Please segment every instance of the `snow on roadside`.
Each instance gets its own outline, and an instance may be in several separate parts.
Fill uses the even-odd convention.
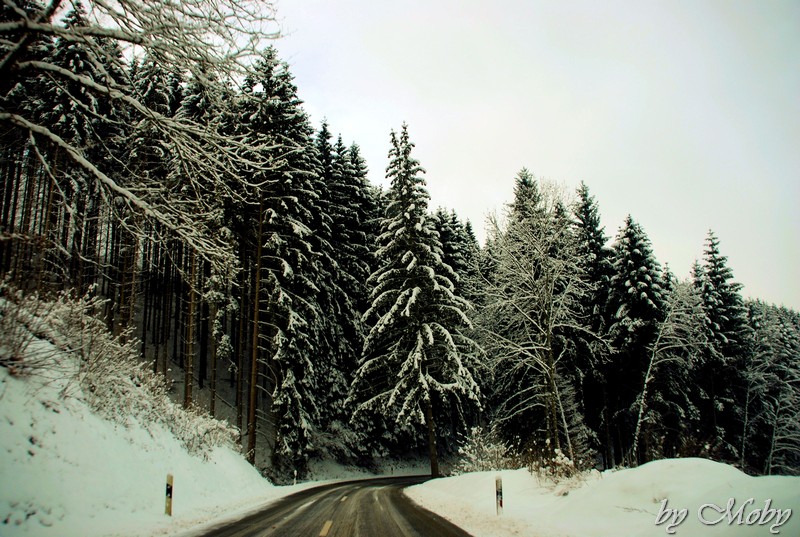
[[[262,505],[267,501],[295,491],[300,487],[275,487],[262,478],[238,453],[226,448],[214,449],[207,460],[188,454],[175,437],[162,427],[154,426],[144,429],[134,422],[125,427],[97,417],[80,398],[62,396],[63,384],[56,379],[47,380],[40,376],[12,377],[5,368],[0,368],[0,534],[9,537],[19,536],[166,535],[235,510]],[[173,517],[164,515],[166,476],[169,472],[175,475]]]
[[[670,518],[658,526],[655,522],[666,498],[666,509],[687,509],[683,522],[669,528],[678,537],[749,536],[770,536],[777,532],[781,535],[794,537],[800,534],[800,477],[751,477],[730,466],[702,459],[667,459],[646,464],[634,469],[589,474],[581,481],[555,487],[543,485],[526,470],[475,473],[432,481],[407,489],[406,493],[411,499],[455,523],[476,537],[523,535],[527,537],[617,537],[666,536]],[[734,501],[733,514],[744,504],[743,517],[755,510],[775,509],[772,520],[762,525],[728,524],[726,519],[711,525],[702,524],[700,517],[711,523],[723,517],[731,497]],[[503,478],[504,512],[500,517],[495,514],[495,475]],[[778,509],[788,516],[787,508],[792,510],[791,517],[776,528]],[[712,506],[699,511],[704,504],[719,506],[719,512]]]
[[[69,369],[40,371],[37,375],[19,377],[10,375],[6,368],[0,367],[0,535],[7,537],[25,536],[82,537],[105,535],[124,536],[196,535],[227,520],[235,520],[261,508],[275,500],[303,489],[334,481],[377,477],[360,469],[345,467],[329,462],[312,463],[313,481],[290,486],[273,486],[237,453],[227,448],[215,448],[207,460],[189,453],[165,427],[150,424],[146,429],[134,420],[124,426],[96,416],[80,396],[80,387],[70,379]],[[424,464],[392,461],[386,464],[383,475],[407,475],[424,473]],[[173,517],[164,514],[166,476],[169,472],[174,475]],[[50,343],[34,339],[31,352]]]

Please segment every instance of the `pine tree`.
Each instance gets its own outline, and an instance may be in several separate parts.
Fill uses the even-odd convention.
[[[701,413],[700,435],[700,454],[731,461],[740,459],[738,450],[741,443],[743,404],[740,395],[746,392],[743,374],[749,336],[746,312],[740,293],[741,285],[732,281],[733,275],[727,264],[727,258],[719,252],[719,239],[709,230],[701,269],[695,268],[695,284],[700,291],[706,316],[707,334],[710,343],[705,354],[695,370],[695,380],[698,389],[696,403]]]
[[[471,306],[454,293],[453,270],[442,261],[441,245],[427,212],[429,198],[422,175],[424,171],[417,160],[410,155],[413,145],[409,139],[407,126],[403,125],[400,135],[392,133],[387,176],[391,181],[388,210],[383,220],[378,255],[381,265],[370,277],[372,306],[364,316],[371,326],[364,345],[364,355],[352,386],[350,398],[358,404],[357,412],[391,412],[399,423],[426,425],[432,476],[439,476],[436,424],[434,420],[436,408],[446,396],[462,398],[478,403],[478,389],[472,374],[465,365],[465,355],[477,352],[476,344],[462,334],[471,324],[464,312]]]
[[[454,210],[448,211],[439,207],[433,215],[434,223],[442,245],[444,260],[454,271],[458,277],[454,283],[458,294],[472,302],[477,298],[475,290],[477,284],[479,247],[470,223],[463,224]]]
[[[608,297],[612,272],[611,257],[612,251],[607,245],[608,240],[601,225],[598,205],[585,183],[581,183],[577,191],[577,198],[572,207],[573,225],[581,268],[589,285],[586,293],[581,297],[580,308],[589,326],[599,339],[582,339],[577,342],[581,346],[576,353],[576,365],[580,376],[579,391],[586,414],[587,423],[604,445],[604,459],[608,462],[614,460],[610,449],[613,444],[610,437],[611,430],[608,426],[611,411],[608,406],[607,377],[609,372],[607,368],[610,350],[604,338],[609,326]]]
[[[661,269],[652,252],[650,241],[638,223],[628,216],[619,232],[613,247],[612,262],[613,272],[610,282],[609,308],[610,320],[609,332],[616,350],[606,373],[609,402],[611,426],[616,432],[616,447],[612,464],[633,456],[629,439],[634,437],[635,420],[634,401],[645,377],[648,360],[648,347],[655,339],[659,323],[663,318],[665,304],[661,280]]]
[[[269,47],[246,80],[238,106],[239,120],[237,128],[250,142],[253,153],[249,158],[271,164],[249,171],[249,185],[257,185],[254,201],[241,209],[242,226],[250,229],[247,247],[252,257],[250,266],[254,268],[252,297],[253,311],[250,381],[250,404],[248,422],[248,456],[254,461],[258,391],[268,393],[271,400],[270,411],[274,421],[272,463],[276,478],[285,479],[295,469],[301,477],[305,473],[319,423],[314,370],[315,348],[319,340],[321,310],[316,299],[317,292],[318,254],[312,246],[319,195],[316,183],[319,165],[312,141],[312,131],[287,65],[278,59],[276,50]]]
[[[744,394],[742,409],[743,431],[740,452],[740,463],[742,468],[756,473],[771,474],[800,475],[800,368],[797,361],[800,356],[800,314],[786,308],[767,304],[761,301],[747,302],[749,327],[752,331],[752,349],[749,354],[744,375],[746,390]]]
[[[330,144],[331,135],[327,123],[324,122],[314,142],[319,163],[318,188],[320,194],[312,243],[319,256],[316,285],[319,290],[317,297],[322,313],[319,329],[318,356],[315,368],[316,385],[319,395],[321,434],[316,446],[320,456],[332,457],[344,462],[353,458],[353,448],[359,445],[349,428],[349,413],[344,404],[360,350],[363,344],[363,333],[357,301],[363,300],[367,267],[360,264],[357,254],[359,248],[365,248],[364,238],[358,235],[358,208],[352,205],[357,200],[356,186],[347,175],[349,168],[344,145],[340,137],[335,147]]]
[[[359,146],[353,143],[347,150],[346,157],[348,162],[344,165],[348,175],[357,185],[357,199],[351,203],[359,207],[359,226],[367,248],[361,249],[358,254],[362,263],[367,267],[367,276],[377,269],[377,260],[374,254],[374,246],[380,233],[380,222],[385,212],[385,201],[380,190],[369,183],[367,176],[368,170],[366,163],[361,155]],[[364,298],[360,303],[359,311],[364,312],[369,308],[368,291],[366,289]],[[340,156],[345,154],[339,152]]]

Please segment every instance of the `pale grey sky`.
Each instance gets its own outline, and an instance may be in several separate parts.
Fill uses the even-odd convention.
[[[628,212],[643,226],[653,243],[656,256],[680,277],[688,276],[693,261],[701,255],[708,228],[714,230],[745,295],[800,309],[800,46],[800,2],[771,0],[570,1],[386,0],[278,0],[277,7],[286,35],[275,44],[290,66],[315,126],[326,117],[333,132],[361,145],[373,182],[383,184],[391,131],[406,121],[427,179],[433,207],[445,205],[471,221],[482,239],[485,216],[511,200],[515,174],[524,166],[539,177],[563,183],[571,190],[584,180],[598,200],[607,235],[614,237]]]

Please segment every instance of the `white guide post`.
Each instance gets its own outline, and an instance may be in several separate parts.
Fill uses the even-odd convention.
[[[495,479],[496,505],[496,509],[497,515],[501,515],[503,511],[503,498],[502,483],[502,479],[498,474]]]
[[[165,514],[172,516],[172,508],[173,486],[173,475],[168,473],[166,484],[166,497]]]

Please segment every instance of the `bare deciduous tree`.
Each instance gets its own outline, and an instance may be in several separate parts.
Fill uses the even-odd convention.
[[[587,454],[586,432],[579,406],[566,374],[571,374],[569,362],[575,350],[573,338],[580,337],[599,342],[582,317],[580,300],[590,286],[582,271],[575,241],[571,236],[571,226],[565,210],[564,196],[555,185],[547,184],[542,188],[531,182],[531,194],[522,193],[518,182],[517,199],[505,224],[493,220],[491,231],[491,249],[496,267],[493,278],[486,286],[480,325],[483,329],[484,346],[491,360],[499,392],[504,394],[499,417],[501,421],[516,420],[530,421],[533,416],[540,416],[546,428],[544,439],[550,451],[561,450],[574,460]],[[527,423],[527,435],[533,436],[537,423]]]
[[[654,384],[663,376],[670,376],[675,380],[686,379],[692,362],[700,357],[703,348],[708,344],[704,328],[705,315],[702,304],[702,298],[690,282],[680,282],[675,284],[667,299],[666,315],[658,327],[655,339],[648,347],[649,358],[643,381],[642,389],[634,404],[637,418],[631,451],[631,459],[635,461],[638,456],[639,442],[643,426],[646,422],[653,423],[658,421],[657,413],[648,406],[648,398],[653,397]],[[662,382],[660,387],[663,389],[668,383]],[[676,394],[661,394],[666,398]]]
[[[247,156],[260,154],[252,139],[246,144],[211,124],[201,124],[184,116],[170,117],[147,105],[130,80],[119,79],[127,71],[126,61],[138,56],[150,57],[167,73],[189,74],[209,84],[234,84],[246,74],[253,59],[277,33],[271,4],[254,0],[151,0],[86,0],[84,25],[65,25],[62,17],[70,10],[84,9],[79,0],[51,0],[45,5],[23,0],[4,0],[0,22],[0,123],[18,133],[18,139],[28,139],[46,172],[56,169],[55,154],[66,158],[96,182],[103,203],[113,207],[118,219],[137,236],[144,236],[143,221],[157,222],[155,229],[170,237],[180,239],[205,260],[230,270],[236,259],[229,244],[215,230],[219,208],[215,201],[222,196],[238,197],[247,183],[239,172],[244,165],[253,170],[270,164]],[[60,135],[27,107],[14,105],[8,97],[14,89],[47,79],[82,107],[72,88],[77,88],[108,104],[104,109],[127,108],[135,125],[147,125],[169,143],[174,172],[179,184],[170,187],[161,181],[153,181],[134,167],[119,162],[100,135],[83,146]],[[52,58],[31,53],[31,47],[40,39],[58,38],[79,45],[94,66],[94,77],[57,65]],[[110,112],[100,121],[117,122]],[[122,218],[119,213],[135,214],[137,218]],[[153,232],[149,240],[166,239]],[[254,142],[269,145],[269,139]],[[230,104],[219,101],[220,108]]]

